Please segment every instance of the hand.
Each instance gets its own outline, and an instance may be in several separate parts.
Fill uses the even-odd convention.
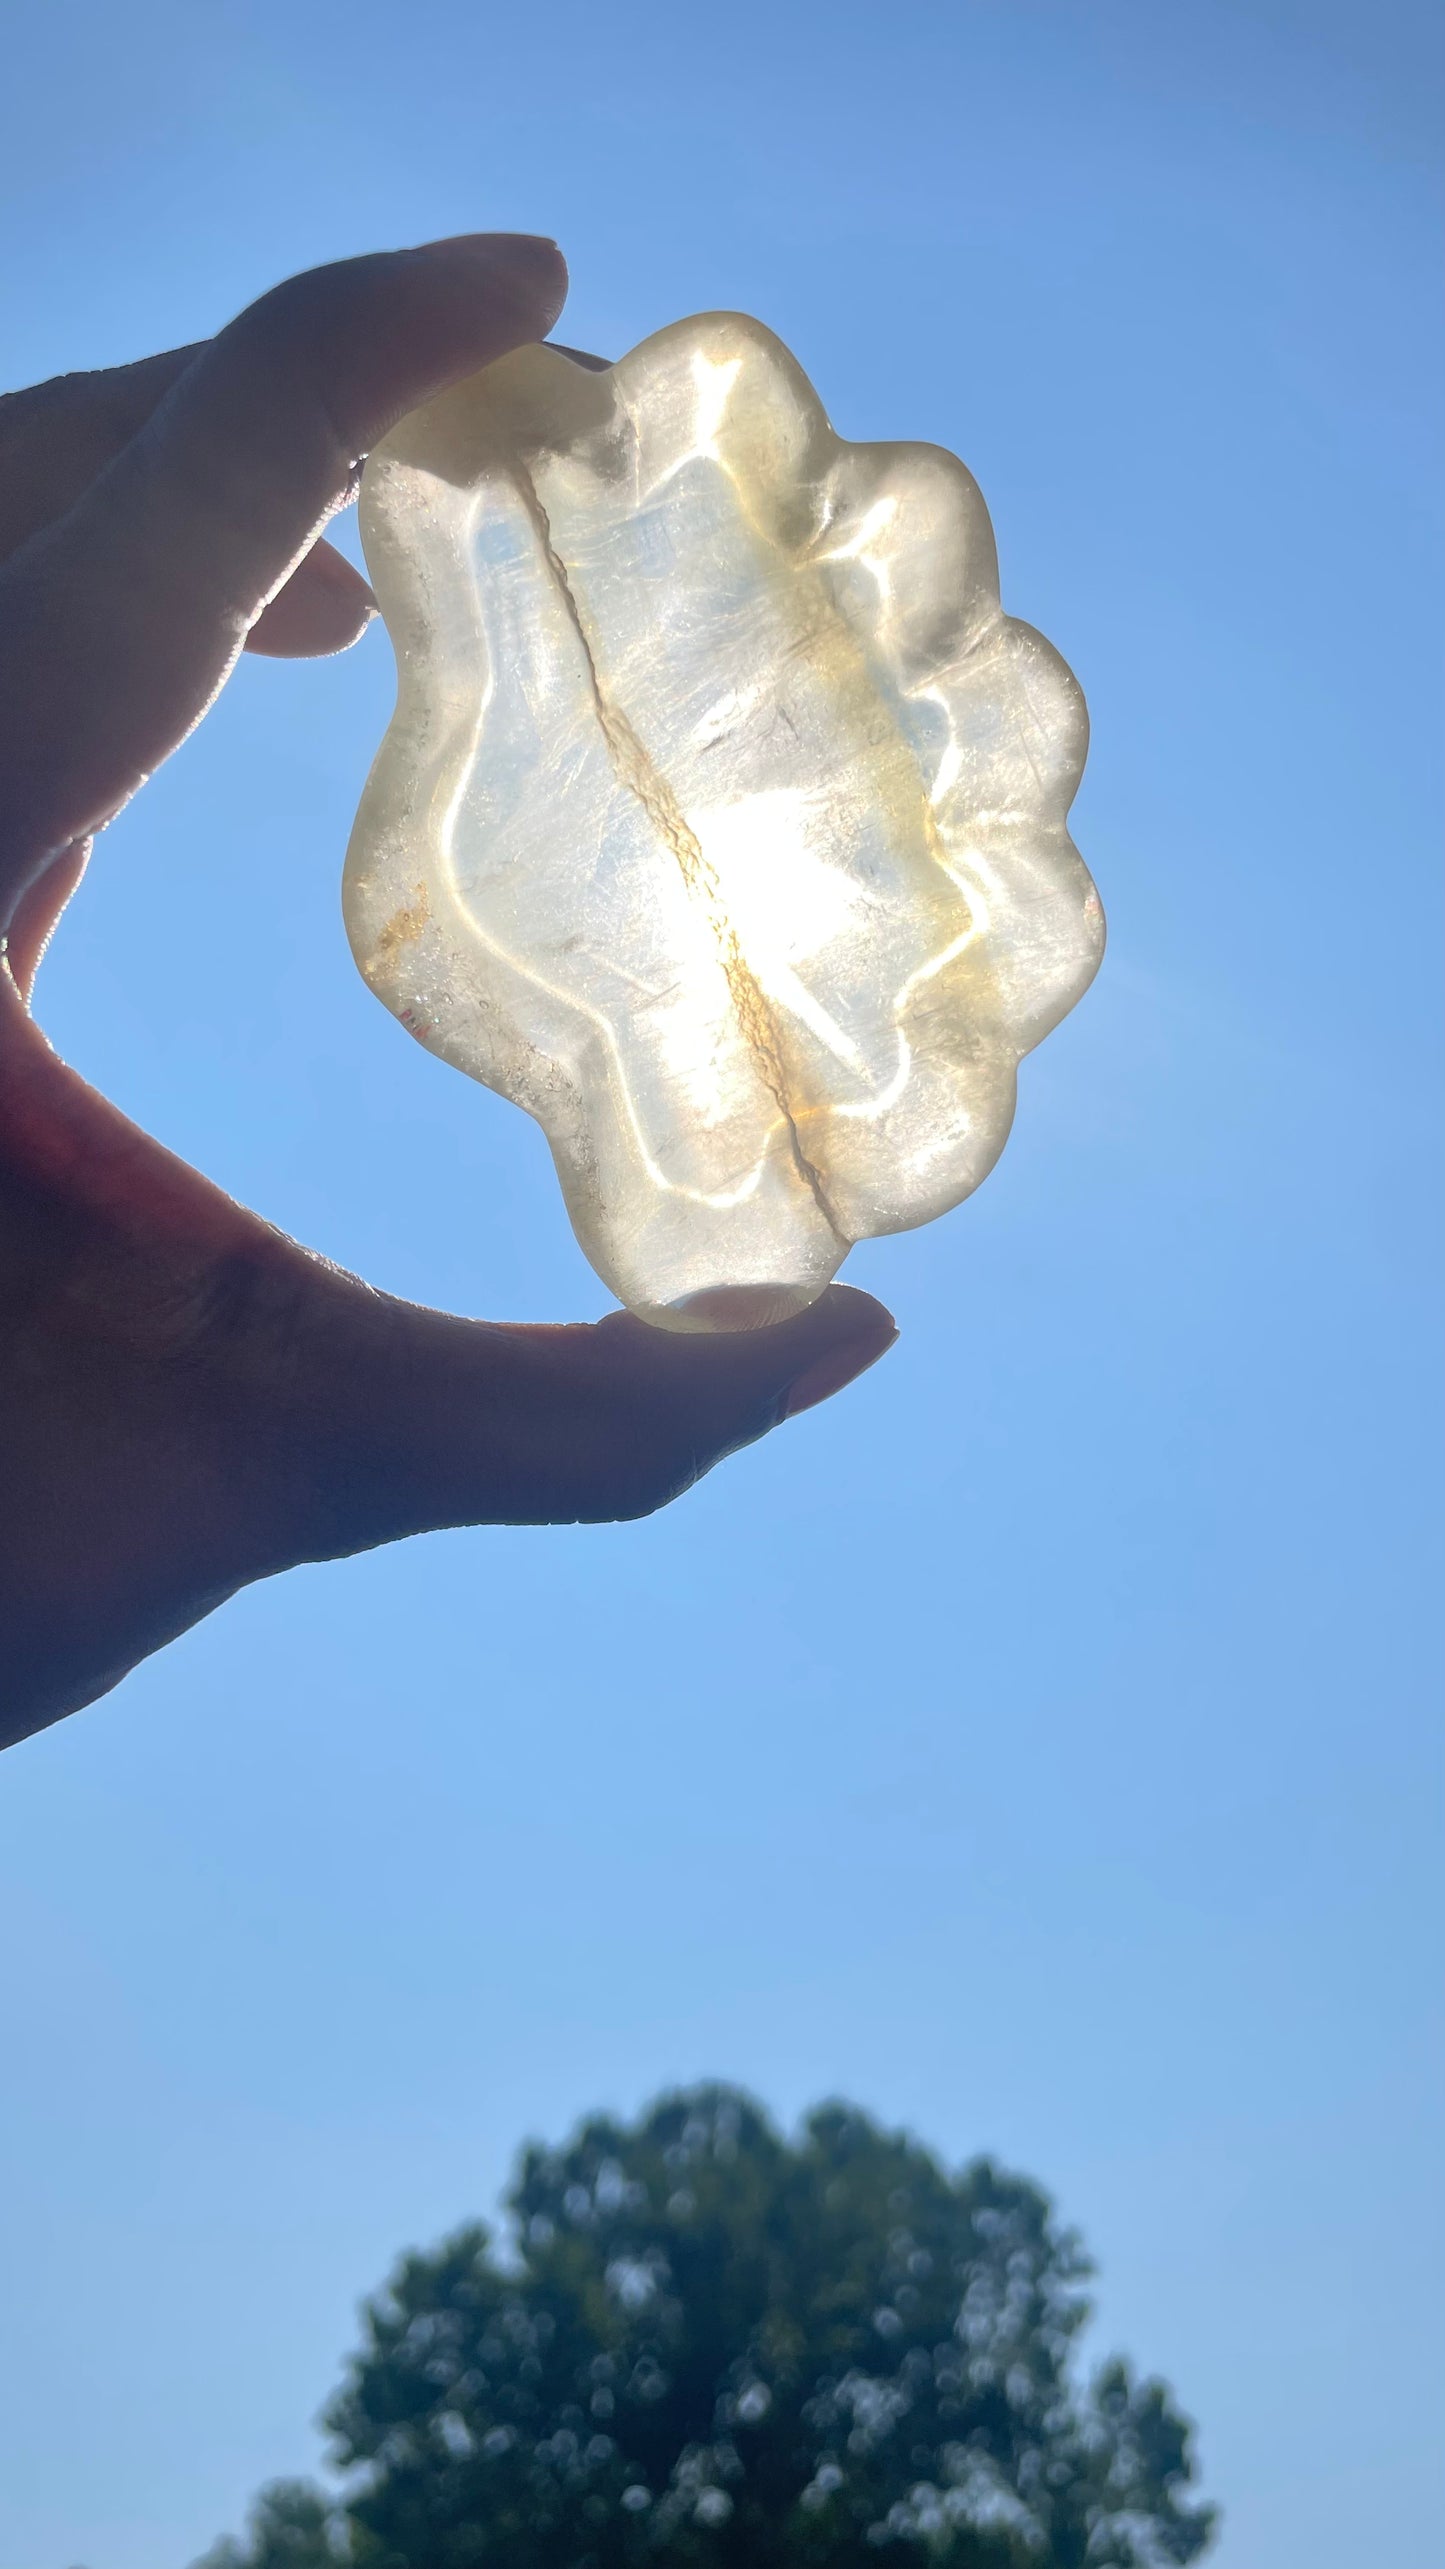
[[[837,1286],[800,1318],[765,1332],[712,1340],[661,1335],[620,1312],[591,1327],[520,1327],[459,1319],[384,1297],[272,1230],[132,1126],[55,1057],[27,1010],[36,965],[100,831],[206,710],[242,649],[301,656],[346,648],[369,620],[370,591],[319,532],[352,491],[357,460],[402,412],[514,346],[546,335],[565,297],[565,267],[553,244],[527,237],[477,236],[316,270],[270,293],[209,342],[111,372],[66,378],[0,404],[0,916],[9,956],[0,973],[0,1347],[5,1393],[0,1492],[0,1742],[84,1705],[250,1579],[441,1525],[617,1519],[651,1511],[732,1451],[858,1374],[892,1342],[890,1317],[869,1297]]]

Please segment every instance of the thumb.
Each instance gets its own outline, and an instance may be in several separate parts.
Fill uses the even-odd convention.
[[[620,1312],[593,1326],[533,1327],[461,1319],[382,1296],[273,1231],[139,1132],[56,1061],[0,966],[0,1054],[7,1108],[0,1130],[0,1330],[7,1342],[5,1461],[0,1480],[0,1742],[80,1707],[243,1585],[302,1562],[353,1553],[412,1532],[464,1524],[593,1521],[641,1516],[680,1493],[724,1456],[837,1389],[883,1354],[895,1335],[891,1318],[869,1295],[835,1286],[795,1319],[754,1333],[711,1338],[668,1335]]]
[[[322,1320],[316,1362],[304,1368],[306,1395],[290,1427],[283,1479],[292,1492],[305,1492],[305,1519],[292,1529],[292,1558],[334,1557],[413,1532],[472,1523],[598,1522],[640,1517],[668,1503],[728,1455],[844,1387],[886,1353],[898,1334],[887,1310],[867,1293],[835,1284],[806,1311],[774,1327],[729,1336],[674,1336],[621,1311],[596,1324],[552,1327],[475,1322],[390,1301],[337,1276],[335,1308]]]

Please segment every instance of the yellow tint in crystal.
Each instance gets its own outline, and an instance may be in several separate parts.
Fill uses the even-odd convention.
[[[360,500],[366,561],[398,655],[398,703],[354,826],[343,893],[348,929],[364,977],[420,1042],[534,1114],[548,1136],[579,1242],[619,1300],[670,1328],[740,1328],[785,1315],[818,1295],[857,1239],[919,1225],[957,1204],[988,1173],[1010,1129],[1018,1061],[1082,995],[1103,951],[1101,906],[1065,826],[1088,736],[1081,691],[1046,641],[1000,611],[993,532],[977,485],[956,458],[933,446],[844,444],[787,350],[754,320],[720,313],[674,324],[597,373],[544,346],[521,349],[403,421],[366,464]]]

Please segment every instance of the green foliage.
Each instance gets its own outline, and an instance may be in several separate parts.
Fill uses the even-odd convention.
[[[280,2480],[262,2492],[251,2511],[244,2545],[227,2539],[216,2545],[194,2569],[339,2569],[347,2554],[347,2531],[323,2497],[306,2483]]]
[[[561,2150],[528,2149],[510,2197],[516,2237],[503,2255],[479,2226],[404,2261],[366,2315],[366,2341],[327,2419],[353,2485],[344,2510],[346,2560],[358,2569],[786,2569],[871,2569],[882,2554],[929,2569],[1179,2569],[1207,2545],[1213,2511],[1190,2501],[1189,2431],[1162,2388],[1115,2360],[1087,2387],[1071,2365],[1088,2265],[1035,2186],[980,2160],[953,2176],[919,2145],[841,2104],[819,2109],[790,2143],[744,2095],[712,2087],[662,2101],[633,2126],[595,2119]],[[321,2503],[310,2537],[256,2524],[271,2548],[215,2553],[206,2569],[336,2569]]]

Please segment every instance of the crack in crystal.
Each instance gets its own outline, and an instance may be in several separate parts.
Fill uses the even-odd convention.
[[[820,1171],[806,1153],[787,1091],[785,1070],[771,1008],[747,962],[725,904],[721,882],[671,788],[627,718],[605,689],[565,563],[556,548],[549,516],[525,463],[514,457],[511,467],[551,576],[582,649],[594,708],[613,769],[620,783],[639,802],[658,835],[674,856],[689,893],[700,901],[714,935],[737,1020],[760,1077],[783,1119],[795,1168],[835,1237],[849,1247],[852,1242],[837,1224]]]

